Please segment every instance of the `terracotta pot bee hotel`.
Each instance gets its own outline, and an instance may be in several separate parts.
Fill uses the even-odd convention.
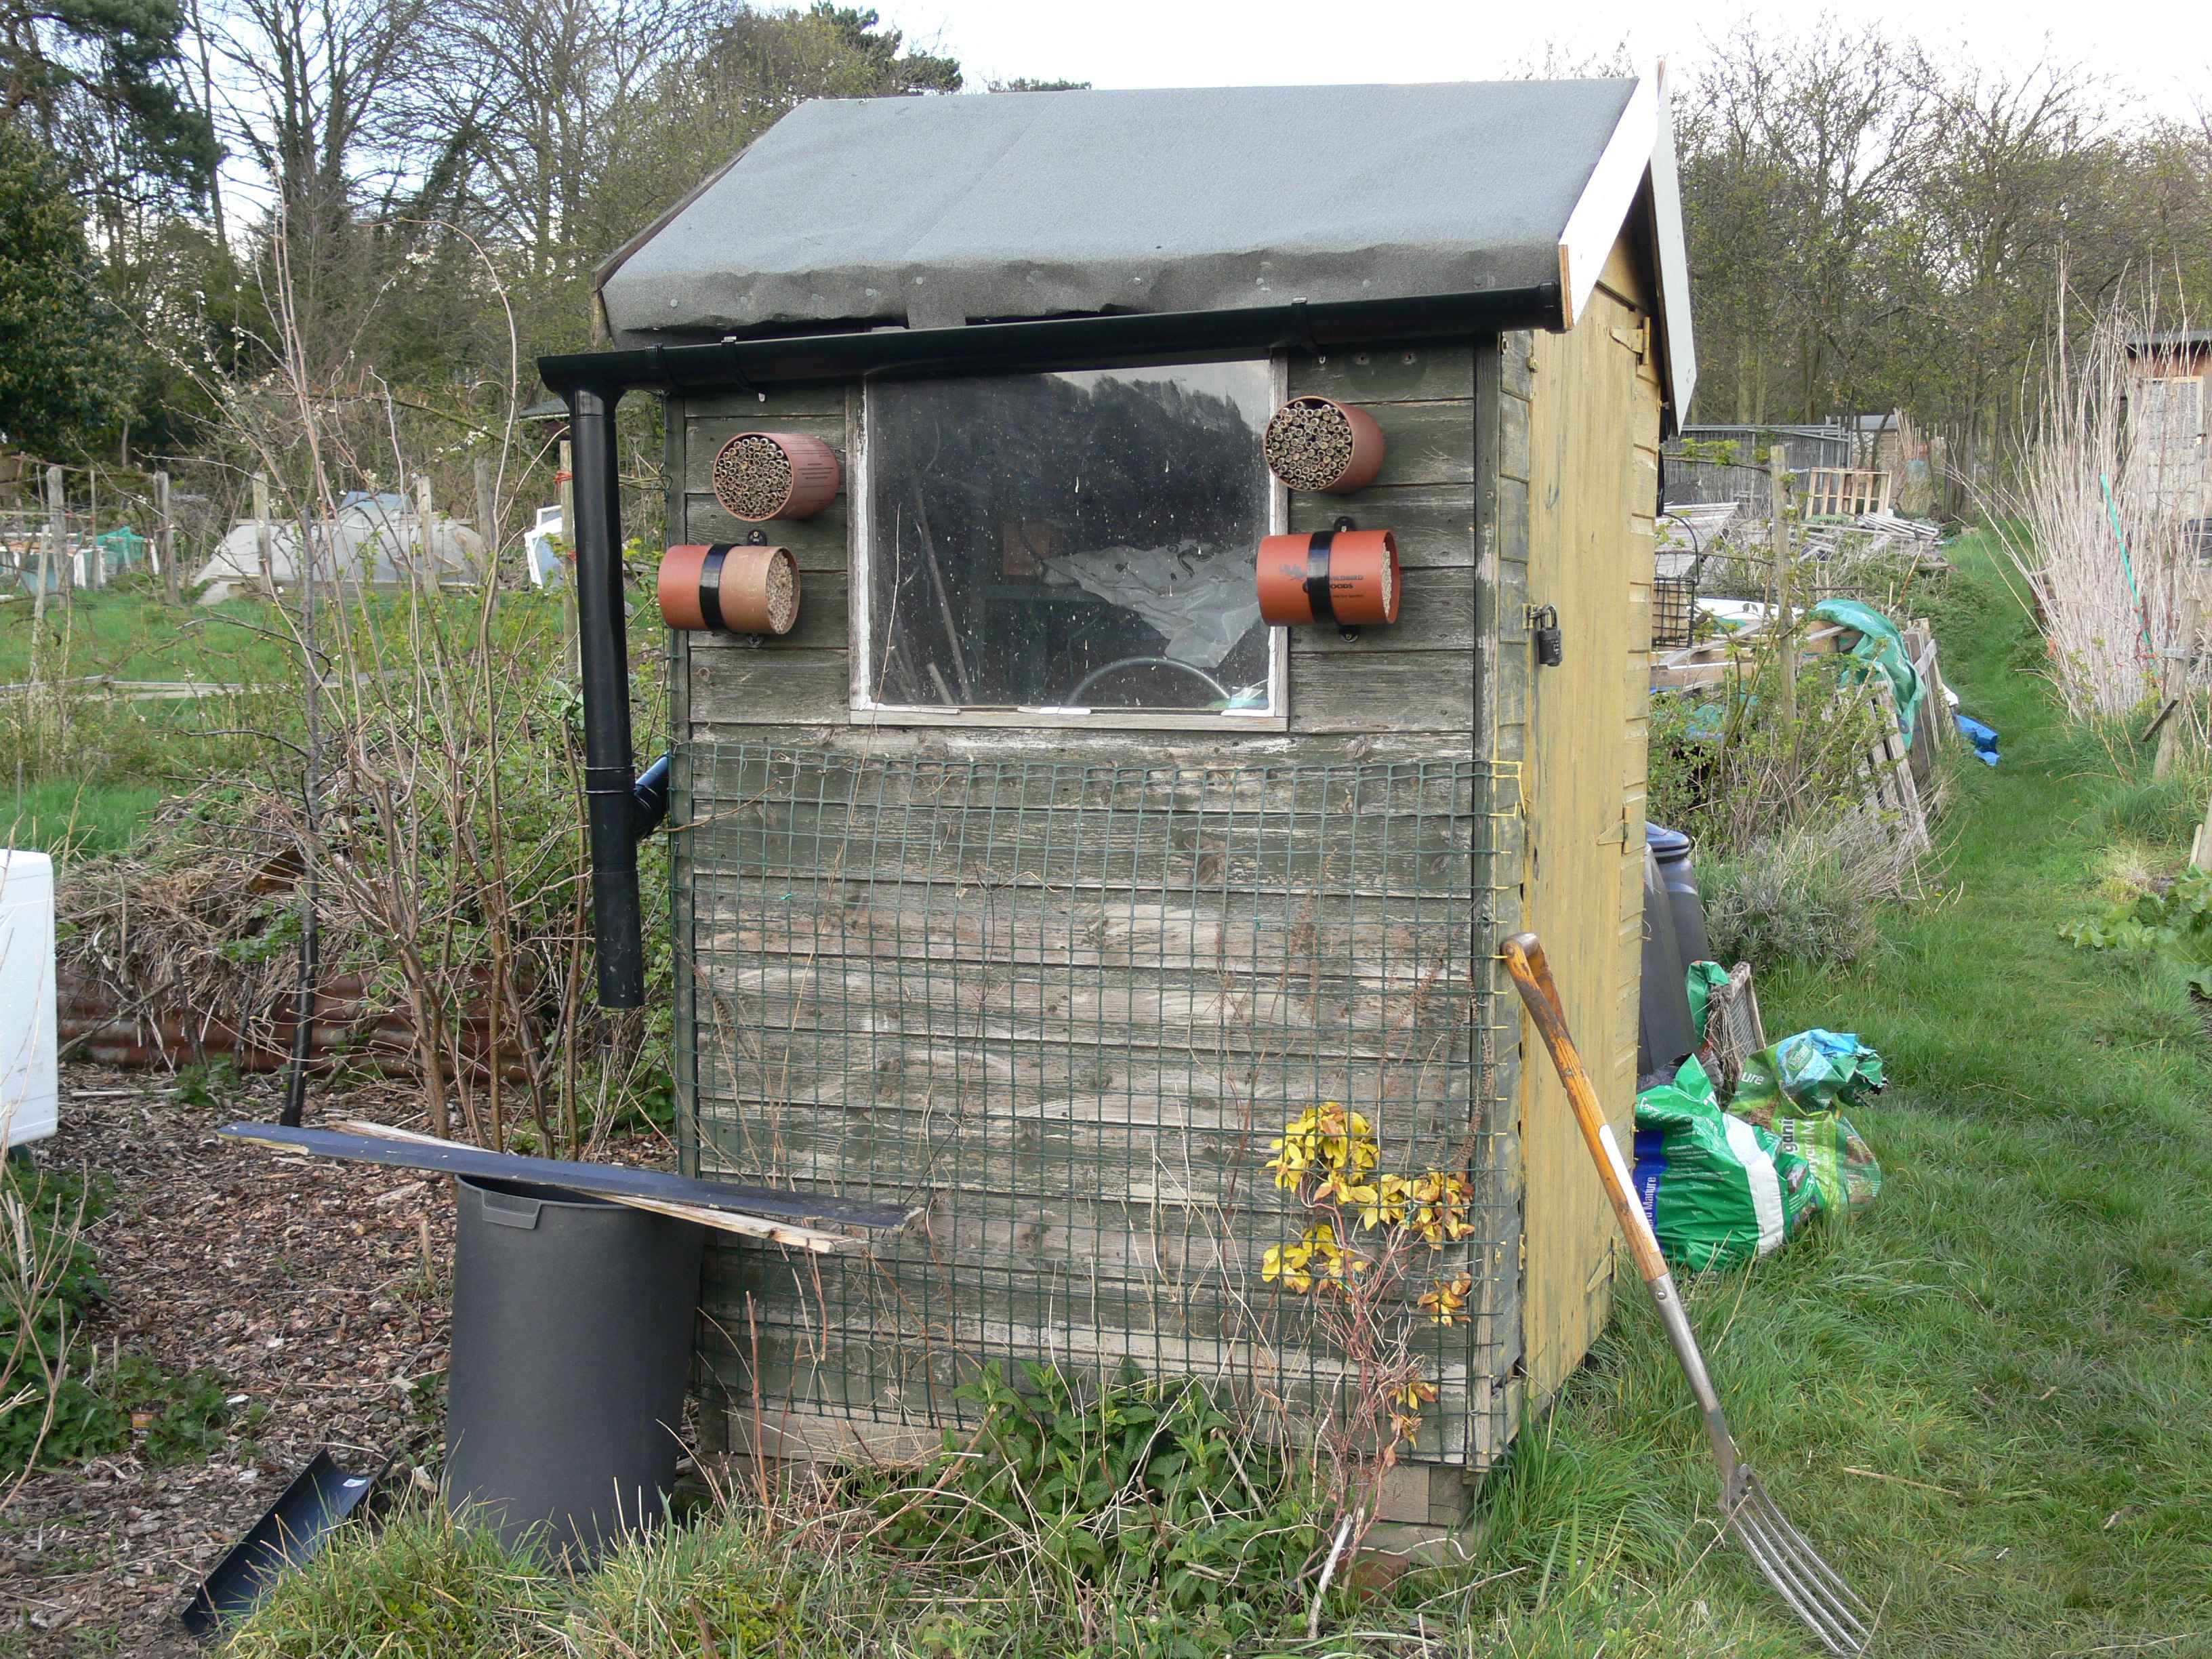
[[[1634,1091],[1644,852],[1645,674],[1658,450],[1695,377],[1672,140],[1656,82],[1589,82],[1018,94],[804,104],[607,264],[598,296],[614,349],[540,365],[571,410],[599,994],[612,1006],[644,996],[635,843],[670,814],[679,1136],[689,1172],[813,1185],[913,1207],[907,1231],[861,1254],[802,1259],[721,1237],[709,1249],[697,1375],[708,1436],[793,1458],[922,1451],[977,1409],[957,1391],[988,1364],[1200,1377],[1266,1434],[1302,1438],[1358,1385],[1320,1309],[1346,1268],[1307,1232],[1331,1143],[1404,1202],[1347,1233],[1369,1251],[1394,1227],[1418,1232],[1372,1312],[1410,1340],[1424,1389],[1386,1490],[1390,1518],[1441,1523],[1580,1361],[1610,1308],[1612,1224],[1549,1066],[1528,1061],[1498,942],[1536,928],[1623,1136]],[[635,780],[612,415],[629,392],[666,399],[669,764]],[[1322,196],[1286,184],[1280,136],[1339,123],[1367,136]],[[1528,618],[1557,611],[1558,665],[1540,664]]]

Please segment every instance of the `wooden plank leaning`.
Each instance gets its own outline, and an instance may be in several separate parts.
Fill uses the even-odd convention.
[[[343,1132],[238,1121],[221,1129],[223,1136],[287,1151],[432,1172],[559,1187],[747,1236],[824,1254],[857,1248],[863,1239],[825,1230],[830,1227],[852,1228],[860,1234],[895,1231],[907,1224],[911,1212],[903,1206],[866,1203],[826,1195],[692,1180],[660,1171],[504,1154],[379,1125],[352,1123]]]

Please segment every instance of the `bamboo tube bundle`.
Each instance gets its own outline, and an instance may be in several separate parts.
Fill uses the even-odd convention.
[[[1364,410],[1315,394],[1289,400],[1272,418],[1263,435],[1263,453],[1273,473],[1291,489],[1340,494],[1358,490],[1374,480],[1383,459],[1384,442],[1379,428]]]
[[[718,501],[735,518],[746,522],[811,517],[829,504],[839,487],[840,470],[836,453],[820,439],[797,434],[757,432],[736,434],[718,451],[712,466],[712,485]]]

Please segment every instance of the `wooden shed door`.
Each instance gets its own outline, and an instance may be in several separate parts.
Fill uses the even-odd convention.
[[[1659,401],[1655,355],[1644,349],[1644,313],[1621,296],[1637,292],[1634,270],[1620,255],[1571,332],[1534,336],[1529,599],[1557,608],[1565,648],[1561,666],[1533,670],[1531,763],[1525,787],[1529,815],[1528,915],[1546,946],[1585,1064],[1626,1144],[1632,1121],[1642,908],[1646,685]],[[1614,1225],[1557,1078],[1537,1047],[1523,1065],[1526,1269],[1524,1319],[1525,1361],[1533,1401],[1548,1399],[1583,1357],[1608,1313]]]

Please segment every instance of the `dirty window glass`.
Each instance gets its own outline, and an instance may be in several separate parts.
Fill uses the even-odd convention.
[[[878,706],[1268,713],[1270,641],[1257,607],[1254,556],[1268,527],[1271,490],[1260,441],[1272,409],[1272,376],[1265,361],[881,384],[867,394],[868,690]]]

